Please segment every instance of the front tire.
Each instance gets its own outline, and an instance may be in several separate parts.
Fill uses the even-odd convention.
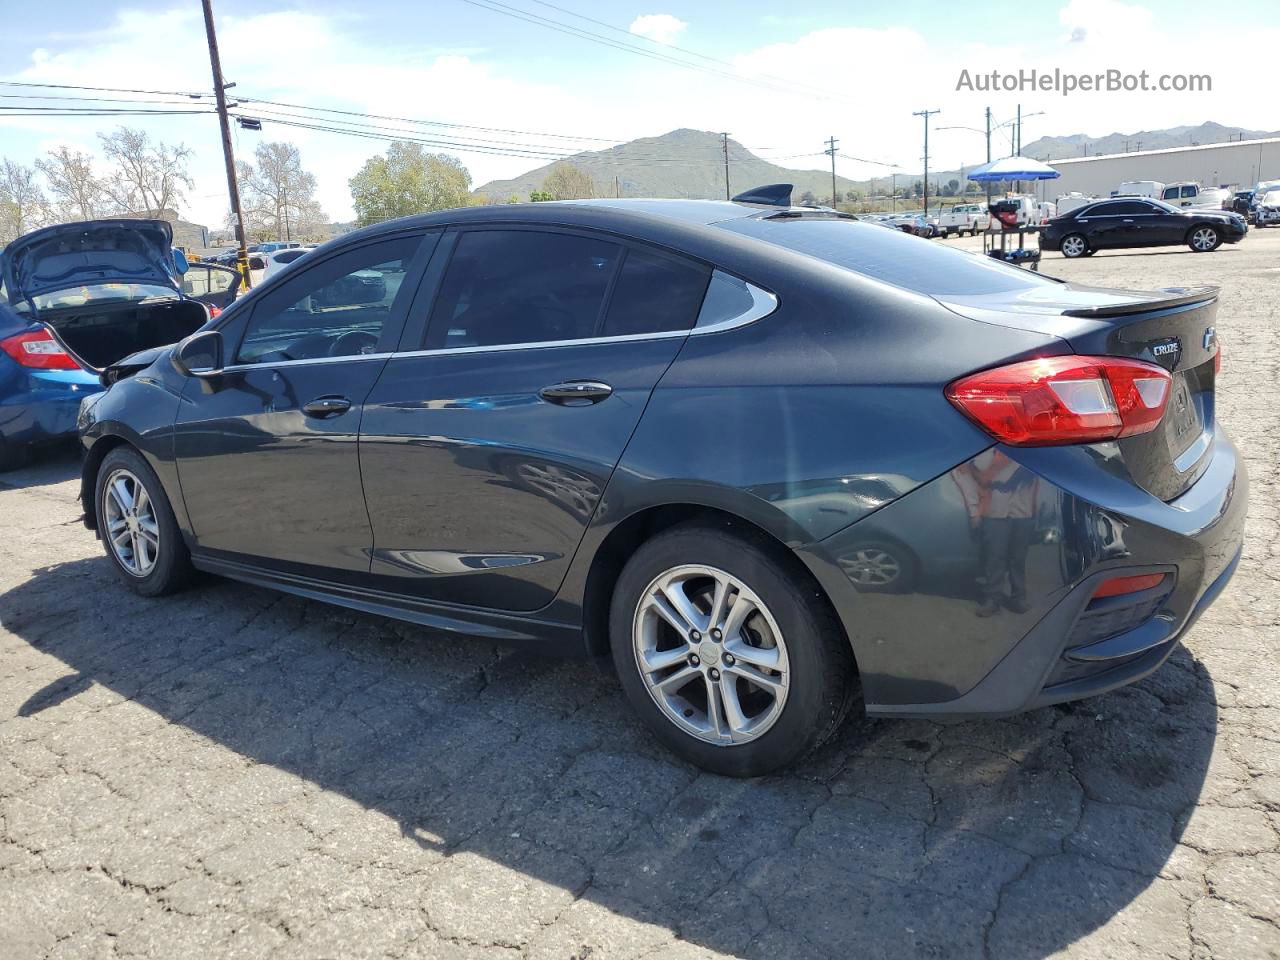
[[[1212,226],[1202,225],[1193,228],[1188,237],[1188,245],[1193,252],[1201,253],[1214,251],[1223,242],[1218,230]]]
[[[610,636],[613,661],[628,700],[651,732],[678,756],[710,772],[737,777],[760,776],[797,761],[833,735],[849,709],[854,689],[852,656],[848,644],[825,600],[782,551],[762,538],[740,535],[715,526],[683,525],[645,542],[632,556],[616,583],[611,606]]]
[[[1082,234],[1072,233],[1063,238],[1060,244],[1060,251],[1065,258],[1073,259],[1085,256],[1091,251],[1087,240]]]
[[[126,585],[140,595],[154,597],[176,592],[188,584],[193,572],[188,551],[159,478],[141,455],[131,447],[123,446],[109,451],[99,468],[95,485],[95,499],[98,531],[114,569]]]

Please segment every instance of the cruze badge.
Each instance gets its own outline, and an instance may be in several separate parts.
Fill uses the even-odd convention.
[[[1180,342],[1176,339],[1169,342],[1163,343],[1156,345],[1151,349],[1154,356],[1164,356],[1172,354],[1177,354],[1180,350]]]

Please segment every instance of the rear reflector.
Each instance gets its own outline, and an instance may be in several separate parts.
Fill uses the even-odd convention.
[[[1165,579],[1167,575],[1162,573],[1131,576],[1109,579],[1100,584],[1093,594],[1093,599],[1111,597],[1135,593],[1151,589],[1161,584]]]
[[[79,365],[66,353],[52,336],[45,329],[13,336],[0,340],[0,348],[22,367],[33,369],[72,370],[79,369]]]
[[[1164,368],[1136,360],[1111,357],[1061,356],[1035,359],[992,369],[957,380],[946,388],[946,396],[963,413],[999,441],[1013,446],[1046,446],[1090,443],[1147,433],[1158,426],[1169,398],[1171,376]]]

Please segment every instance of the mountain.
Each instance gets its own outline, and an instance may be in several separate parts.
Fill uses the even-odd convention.
[[[1280,132],[1253,130],[1210,122],[1205,122],[1195,126],[1182,126],[1158,130],[1146,130],[1129,133],[1113,133],[1103,137],[1089,137],[1080,133],[1064,137],[1043,137],[1024,145],[1021,155],[1043,159],[1057,159],[1162,149],[1227,142],[1240,139],[1249,140],[1280,136]]]
[[[590,175],[595,182],[597,195],[631,197],[724,198],[724,147],[719,133],[680,128],[658,137],[642,138],[604,150],[583,152],[565,159]],[[798,200],[807,190],[820,199],[831,196],[831,171],[795,170],[779,166],[757,157],[736,141],[728,139],[730,188],[733,194],[760,185],[787,181],[795,185],[794,197]],[[539,189],[555,164],[548,164],[509,180],[492,181],[476,188],[476,193],[499,201],[513,194],[525,201],[530,193]],[[841,194],[859,185],[853,181],[837,176],[836,185]]]
[[[681,129],[660,136],[635,140],[605,150],[584,152],[568,157],[567,161],[587,172],[595,182],[597,195],[613,196],[616,188],[622,197],[722,198],[724,194],[724,157],[720,133]],[[1082,134],[1040,138],[1023,146],[1022,155],[1047,160],[1121,153],[1280,136],[1280,131],[1263,131],[1206,122],[1196,125],[1092,137]],[[789,169],[760,158],[732,139],[728,141],[731,191],[737,193],[753,186],[778,182],[793,182],[797,201],[807,190],[820,200],[831,196],[830,171]],[[539,190],[555,164],[545,165],[512,179],[492,181],[476,188],[476,194],[500,201],[514,194],[524,201],[532,191]],[[851,189],[885,194],[891,181],[886,174],[869,181],[836,177],[841,196]],[[930,171],[931,193],[951,179],[964,180],[959,170]],[[895,181],[901,189],[922,178],[922,172],[899,171]],[[1003,133],[993,136],[993,156],[1000,157],[1008,153],[1008,142]]]

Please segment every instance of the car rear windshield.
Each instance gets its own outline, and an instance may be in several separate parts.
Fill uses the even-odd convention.
[[[845,219],[790,218],[768,219],[743,218],[718,223],[719,227],[801,253],[872,278],[928,296],[997,294],[1056,285],[1058,281],[1027,270],[902,233]]]

